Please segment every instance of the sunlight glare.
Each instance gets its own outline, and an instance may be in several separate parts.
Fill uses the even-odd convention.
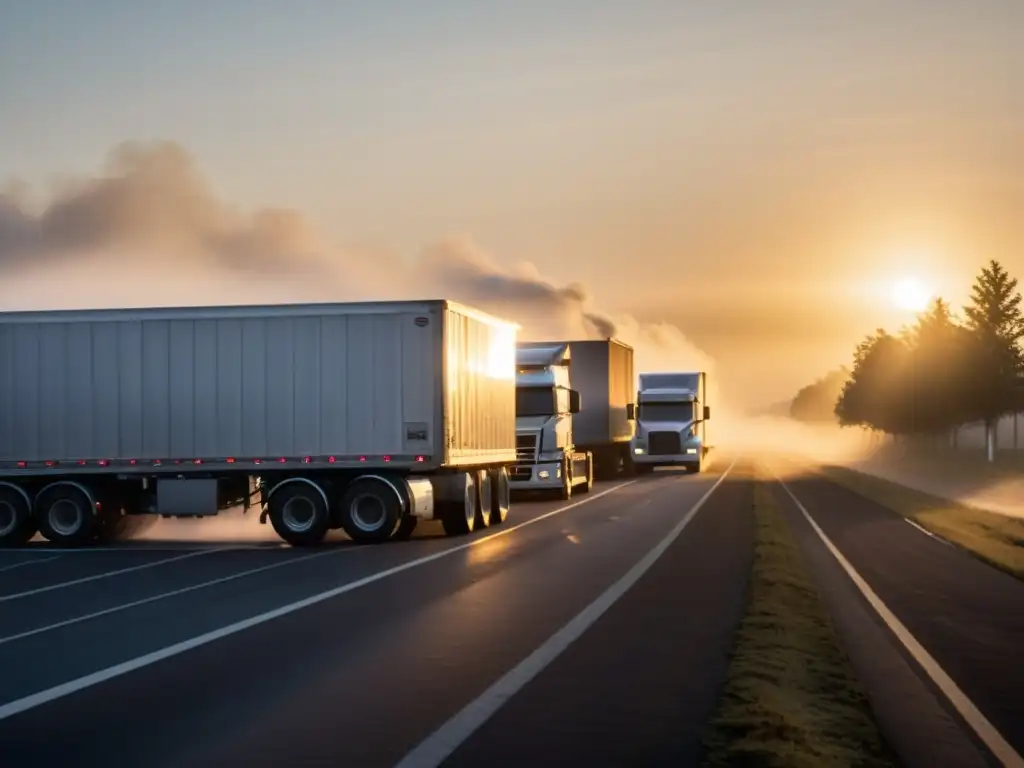
[[[896,307],[904,311],[920,312],[926,310],[932,298],[932,291],[919,279],[915,277],[907,277],[897,281],[892,287],[891,298]]]

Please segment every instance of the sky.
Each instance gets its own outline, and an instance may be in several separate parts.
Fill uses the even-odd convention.
[[[105,236],[145,208],[145,236],[130,241],[132,265],[87,290],[96,301],[145,300],[152,261],[194,277],[174,249],[194,247],[166,233],[217,229],[220,260],[262,258],[278,244],[345,262],[348,278],[383,296],[401,279],[403,296],[421,286],[458,291],[464,274],[536,281],[604,316],[648,329],[647,338],[687,349],[674,359],[712,364],[729,393],[748,404],[777,400],[849,357],[856,341],[879,325],[896,326],[911,316],[890,299],[892,285],[910,275],[961,304],[974,272],[991,257],[1024,275],[1024,4],[1016,0],[818,2],[730,0],[720,2],[560,0],[484,4],[460,0],[369,3],[247,0],[60,3],[0,1],[0,190],[20,218],[0,212],[0,248],[7,241],[3,301],[55,302],[54,281],[68,287],[97,273],[85,263],[38,258],[39,249],[81,252],[83,258],[126,243]],[[155,224],[149,207],[131,202],[83,241],[69,239],[67,221],[30,249],[20,232],[48,221],[42,212],[104,175],[136,175],[125,197],[146,201],[146,183],[166,184],[171,198],[151,202],[172,211]],[[250,221],[225,245],[225,216],[265,210],[294,213]],[[323,279],[303,272],[285,281],[296,297],[324,293]],[[210,302],[223,292],[250,293],[226,281],[204,283]],[[123,142],[167,142],[140,161]],[[199,195],[217,211],[179,204],[182,195]],[[447,246],[444,269],[430,257]]]

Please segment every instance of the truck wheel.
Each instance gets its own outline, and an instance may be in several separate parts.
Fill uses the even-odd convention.
[[[639,475],[646,475],[651,474],[654,470],[654,466],[646,464],[634,464],[635,471],[634,474]]]
[[[72,546],[86,543],[95,537],[97,526],[92,502],[80,488],[70,485],[58,485],[46,490],[36,499],[36,517],[40,532],[46,539],[54,544]]]
[[[450,536],[463,535],[475,531],[477,515],[477,492],[474,474],[467,474],[462,502],[445,503],[445,510],[442,516],[442,523],[445,533]]]
[[[510,490],[508,470],[505,466],[490,471],[491,477],[492,503],[490,515],[490,525],[501,525],[507,518],[510,507]]]
[[[367,478],[361,478],[349,485],[341,500],[340,521],[343,529],[353,541],[361,543],[380,543],[389,540],[400,525],[404,510],[402,500],[391,486],[379,480]]]
[[[13,487],[0,487],[0,547],[15,547],[22,546],[30,541],[35,535],[38,529],[32,514],[31,504],[28,495]]]
[[[320,543],[326,535],[329,527],[328,509],[323,497],[317,488],[306,483],[292,482],[272,492],[268,502],[268,515],[275,531],[281,539],[294,546],[310,546]]]
[[[581,484],[579,489],[581,493],[587,493],[592,489],[594,481],[594,459],[592,454],[588,453],[587,456],[585,466],[586,478],[585,482]]]
[[[562,462],[562,486],[558,493],[561,500],[567,500],[571,499],[573,490],[571,473],[572,469],[572,461],[567,459]]]
[[[410,515],[402,518],[393,536],[397,540],[409,540],[412,536],[418,524],[418,518]]]
[[[480,529],[486,528],[491,524],[491,520],[493,504],[493,492],[490,473],[486,470],[481,470],[476,473],[477,493],[478,497],[477,502],[477,512],[475,528]]]

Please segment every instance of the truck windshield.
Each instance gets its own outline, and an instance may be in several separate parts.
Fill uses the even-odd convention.
[[[655,402],[653,403],[640,403],[638,416],[640,420],[655,421],[689,422],[693,419],[694,411],[694,402]]]
[[[520,417],[529,416],[550,416],[555,414],[555,393],[553,388],[533,387],[523,387],[516,390],[516,415]]]

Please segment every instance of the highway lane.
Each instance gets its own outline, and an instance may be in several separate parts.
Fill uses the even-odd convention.
[[[891,511],[817,475],[800,474],[785,477],[786,484],[820,528],[873,591],[1018,755],[1024,754],[1024,665],[1019,661],[1024,638],[1024,583],[922,532]],[[935,683],[917,663],[916,670],[937,691]],[[943,705],[953,714],[954,709],[945,695],[939,694]],[[974,731],[958,713],[955,718],[969,731]],[[907,653],[892,632],[889,639]]]
[[[427,537],[380,547],[335,546],[313,552],[273,549],[222,551],[0,602],[0,733],[5,765],[37,765],[72,760],[76,764],[134,765],[313,764],[390,766],[540,645],[644,557],[715,482],[716,472],[699,476],[662,472],[613,490],[603,483],[563,512],[564,503],[516,504],[508,533],[493,538],[495,528],[461,540]],[[74,580],[76,562],[90,573],[119,567],[118,557],[139,555],[137,551],[65,554],[57,560],[0,574],[6,596],[40,585]],[[73,692],[83,677],[190,640],[195,647]],[[288,564],[128,607],[118,606],[230,576],[232,572],[282,563]],[[195,638],[247,619],[251,626],[195,646]],[[110,613],[50,629],[45,626],[104,609]],[[333,589],[326,598],[289,613],[295,602],[321,596]],[[24,698],[62,684],[66,688],[43,696],[44,703]],[[270,621],[251,621],[277,608],[283,613]],[[2,638],[42,629],[38,633],[4,642]],[[60,566],[60,576],[42,574],[50,566]],[[3,577],[16,575],[20,582],[12,589]],[[167,558],[170,552],[150,552],[150,558]],[[406,569],[381,577],[389,569]]]

